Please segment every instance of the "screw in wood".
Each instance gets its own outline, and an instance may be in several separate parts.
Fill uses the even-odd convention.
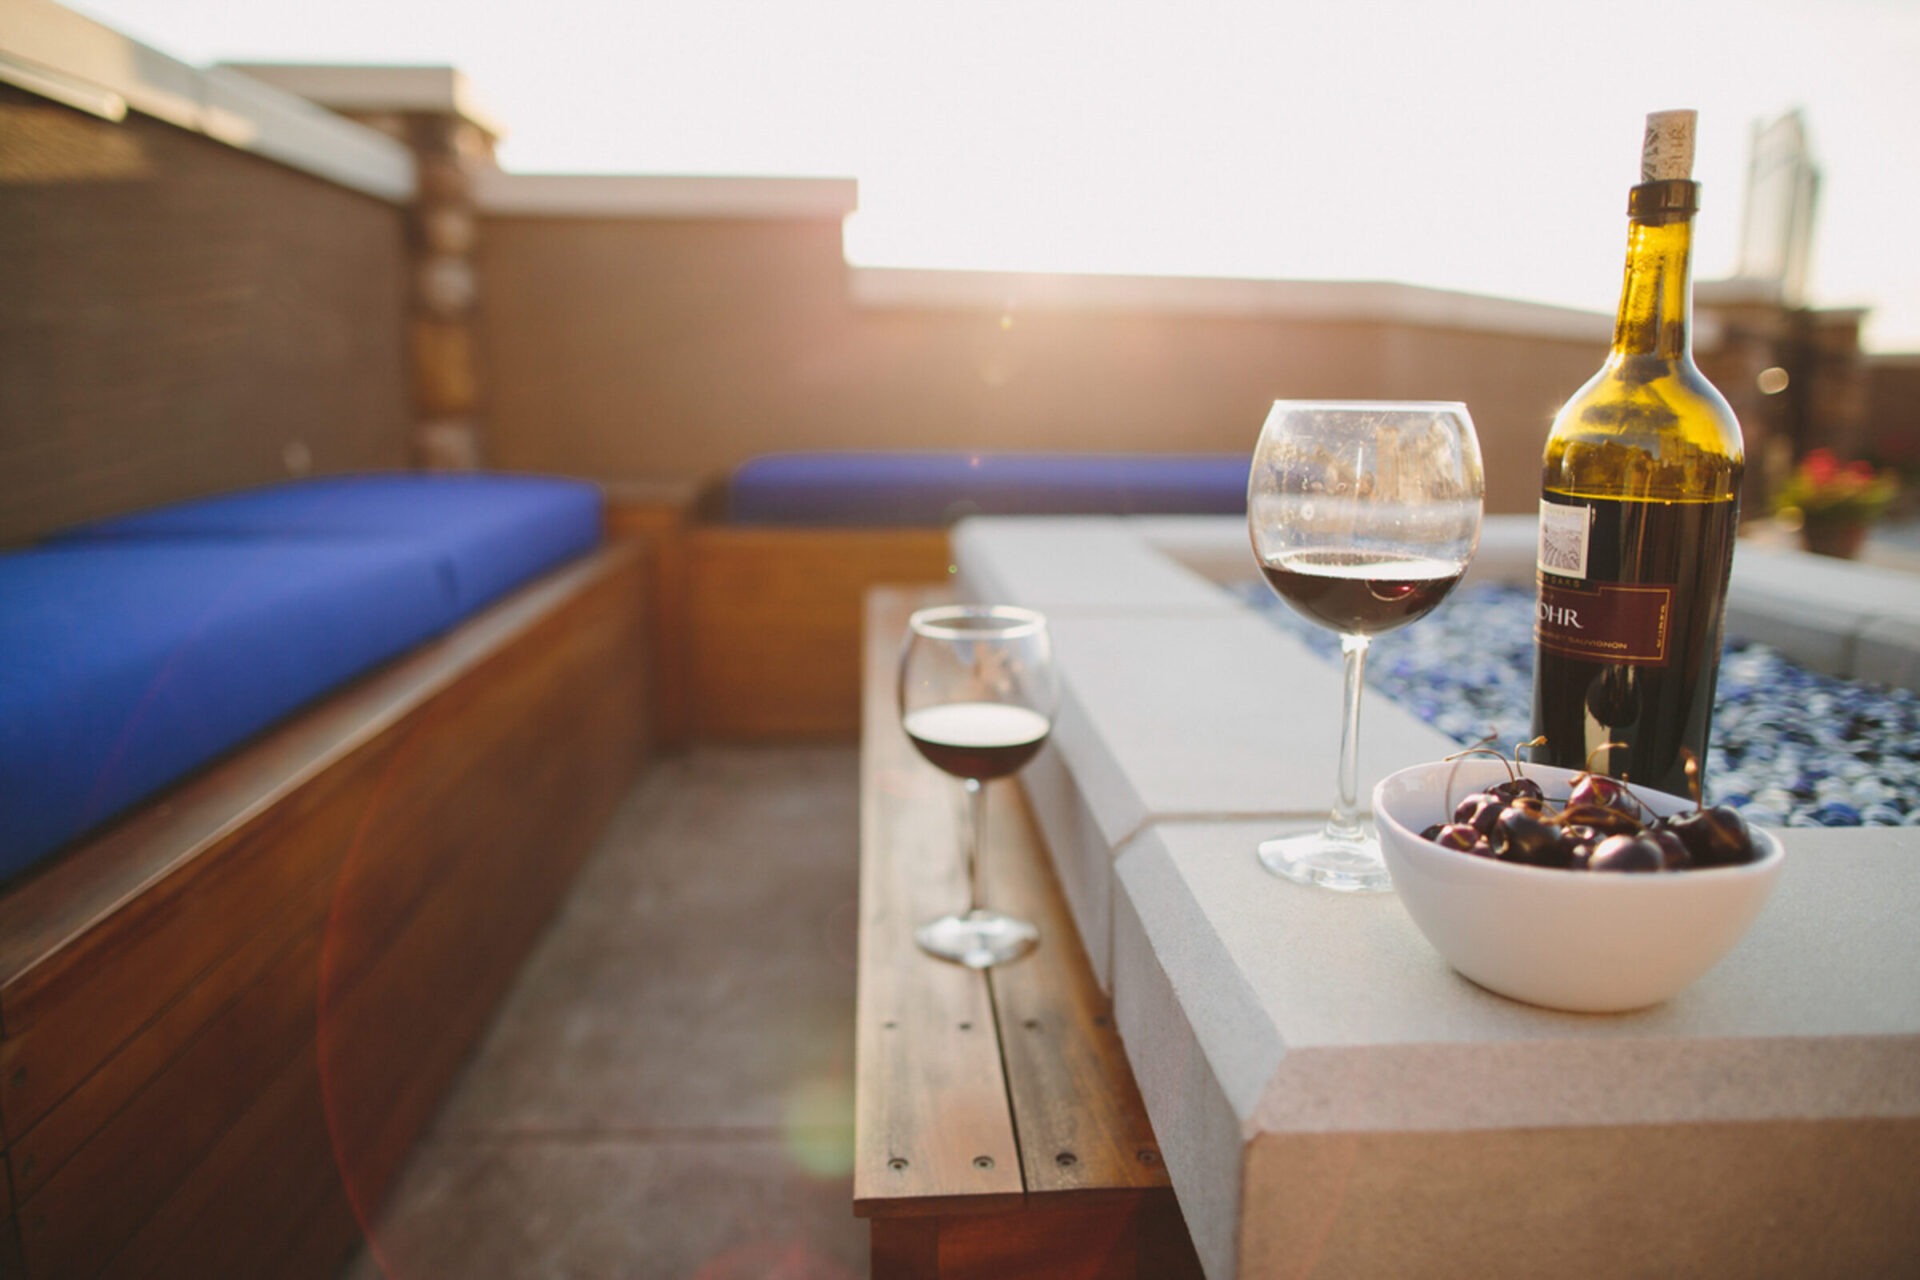
[[[973,1165],[978,1169],[985,1170],[989,1170],[993,1168],[995,1163],[991,1156],[982,1155],[974,1158]]]
[[[893,1157],[888,1162],[888,1167],[894,1171],[900,1171],[905,1170],[910,1165],[907,1159],[899,1157]]]
[[[972,1029],[972,1023],[969,1021],[958,1023],[958,1029],[962,1031],[968,1031]]]
[[[1061,1152],[1056,1155],[1056,1164],[1063,1168],[1071,1167],[1077,1164],[1077,1157],[1074,1153],[1068,1152]]]
[[[1150,1149],[1143,1149],[1136,1153],[1141,1164],[1152,1166],[1160,1163],[1160,1156],[1157,1151]]]
[[[1029,1018],[1024,1020],[1023,1024],[1026,1029],[1033,1030],[1039,1029],[1040,1024],[1038,1019],[1033,1018]]]

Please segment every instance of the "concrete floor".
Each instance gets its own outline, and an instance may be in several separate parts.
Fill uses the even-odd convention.
[[[853,1031],[858,841],[857,751],[852,747],[704,748],[657,763],[633,790],[416,1151],[368,1244],[342,1273],[342,1280],[840,1280],[867,1275],[866,1224],[851,1217]]]

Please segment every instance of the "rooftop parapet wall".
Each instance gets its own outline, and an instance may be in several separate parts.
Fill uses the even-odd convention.
[[[422,462],[558,472],[610,482],[712,480],[747,458],[776,450],[949,449],[1139,452],[1249,452],[1270,401],[1281,397],[1456,398],[1472,408],[1487,460],[1491,512],[1527,512],[1537,499],[1537,459],[1553,410],[1596,369],[1607,343],[1609,316],[1387,282],[1194,279],[871,269],[846,263],[841,224],[858,200],[852,180],[505,174],[481,151],[418,149],[417,122],[494,136],[459,73],[447,67],[189,67],[45,0],[0,0],[0,67],[15,135],[50,118],[70,137],[8,150],[27,159],[2,216],[27,230],[8,244],[32,259],[15,272],[5,433],[7,541],[60,521],[286,474]],[[1746,313],[1702,302],[1700,360],[1742,416],[1751,456],[1777,471],[1782,414],[1753,388],[1773,346]],[[165,155],[159,176],[101,178],[113,157]],[[390,124],[418,150],[296,96]],[[178,222],[169,184],[207,205]],[[443,192],[441,159],[459,170],[457,192]],[[1878,414],[1887,397],[1855,397]]]
[[[24,541],[66,523],[304,473],[404,466],[407,440],[404,205],[414,189],[411,157],[392,140],[233,73],[198,71],[45,0],[0,0],[0,212],[0,534],[0,546]]]
[[[714,476],[761,452],[802,449],[1030,449],[1158,452],[1250,451],[1270,401],[1281,396],[1462,398],[1471,406],[1486,446],[1494,509],[1524,511],[1536,500],[1539,449],[1552,409],[1599,364],[1610,328],[1605,317],[1389,284],[1270,282],[883,271],[847,265],[833,189],[740,180],[740,210],[722,209],[726,183],[648,189],[640,179],[502,177],[481,184],[484,361],[489,372],[487,438],[498,465],[618,478]]]

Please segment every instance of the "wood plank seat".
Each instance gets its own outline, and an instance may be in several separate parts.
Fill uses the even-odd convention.
[[[330,1276],[359,1237],[497,1001],[647,752],[645,560],[638,546],[619,540],[526,586],[448,633],[311,706],[0,892],[0,1157],[11,1204],[0,1226],[0,1277]]]
[[[1016,786],[991,784],[985,870],[989,901],[1039,923],[1043,945],[1020,962],[980,973],[927,957],[912,942],[913,926],[964,901],[957,784],[922,761],[898,725],[894,686],[899,643],[911,609],[946,598],[945,588],[882,587],[867,595],[863,652],[861,900],[857,1020],[855,1213],[870,1220],[875,1278],[1170,1278],[1201,1274],[1112,1018],[1087,962],[1024,797]]]

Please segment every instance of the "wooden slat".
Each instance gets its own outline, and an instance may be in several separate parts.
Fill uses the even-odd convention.
[[[23,1246],[31,1276],[92,1276],[151,1214],[178,1181],[247,1109],[262,1080],[272,1080],[292,1055],[306,1046],[314,1018],[312,974],[319,960],[321,937],[316,929],[291,942],[257,982],[75,1156],[22,1205]]]
[[[869,593],[864,649],[862,916],[856,1105],[855,1212],[872,1218],[872,1274],[891,1280],[1195,1280],[1201,1271],[1105,998],[1092,975],[1027,800],[1015,785],[994,784],[988,799],[986,889],[990,905],[1034,919],[1043,940],[1033,955],[981,975],[922,956],[911,943],[911,925],[964,902],[957,786],[922,760],[897,726],[893,669],[910,609],[950,597],[944,588],[886,588]],[[980,1112],[996,1110],[1002,1103],[1020,1157],[1017,1191],[970,1189],[963,1149],[974,1142]],[[983,1000],[994,1011],[988,1038],[977,1021]],[[918,1168],[923,1151],[940,1163]],[[956,1035],[956,1018],[972,1024]]]
[[[25,1133],[65,1095],[94,1073],[146,1023],[168,1011],[181,993],[219,971],[226,959],[258,936],[289,899],[321,893],[352,836],[354,822],[378,773],[373,769],[331,771],[261,812],[245,829],[215,840],[205,856],[135,895],[2,994],[8,1029],[0,1044],[0,1106],[10,1132]],[[219,791],[218,772],[207,779]]]
[[[12,1215],[0,1217],[0,1280],[22,1280],[25,1275],[23,1259],[20,1252],[17,1223]]]
[[[862,731],[861,922],[858,970],[855,1213],[865,1215],[1019,1205],[1023,1190],[1013,1118],[1006,1092],[987,981],[981,974],[925,956],[911,938],[914,925],[965,904],[955,783],[920,760],[901,730],[891,695],[866,697]],[[869,688],[891,689],[885,674],[896,659],[911,596],[875,593],[867,614],[864,653]]]
[[[314,890],[265,920],[265,926],[165,1009],[161,1015],[129,1041],[23,1135],[11,1141],[15,1193],[23,1200],[31,1196],[110,1120],[229,1005],[252,987],[290,938],[317,928],[325,913],[325,881],[317,881]]]
[[[1010,1095],[1017,1120],[1028,1193],[1077,1190],[1164,1189],[1171,1185],[1106,999],[1097,986],[1025,797],[1009,787],[989,804],[990,855],[984,869],[989,905],[1035,922],[1043,942],[1033,959],[989,971]]]
[[[99,1274],[99,1280],[188,1280],[209,1276],[322,1276],[320,1268],[297,1270],[278,1265],[286,1247],[283,1225],[294,1218],[291,1208],[325,1198],[336,1204],[344,1203],[320,1106],[316,1057],[310,1037],[209,1153]],[[349,1250],[353,1232],[337,1232],[330,1261],[336,1268]],[[269,1221],[280,1229],[262,1232],[258,1225]]]

